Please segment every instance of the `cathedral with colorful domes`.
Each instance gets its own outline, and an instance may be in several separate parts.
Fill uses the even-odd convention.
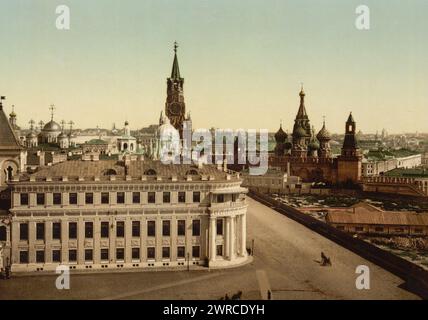
[[[303,86],[299,94],[300,98],[300,105],[294,122],[293,131],[291,137],[284,131],[281,124],[279,129],[275,135],[276,147],[269,157],[269,167],[278,167],[292,175],[300,177],[303,181],[312,182],[323,182],[332,185],[354,184],[359,182],[361,178],[361,167],[362,157],[360,149],[358,146],[356,135],[356,124],[351,113],[346,122],[344,142],[341,151],[341,155],[335,157],[332,155],[330,146],[331,136],[324,121],[323,126],[319,132],[315,135],[315,130],[311,127],[309,118],[306,111],[305,102],[305,94]]]

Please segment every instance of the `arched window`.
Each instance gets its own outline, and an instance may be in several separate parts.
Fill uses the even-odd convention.
[[[12,180],[13,172],[13,168],[10,166],[8,166],[6,170],[7,170],[7,179],[8,181]]]
[[[123,150],[127,150],[128,149],[128,145],[129,144],[125,143],[123,145]]]
[[[6,227],[4,226],[0,226],[0,241],[7,241],[6,237],[7,239],[7,236]]]
[[[149,169],[145,171],[144,174],[148,176],[152,176],[157,175],[156,171],[153,169]]]
[[[198,175],[199,174],[197,170],[193,169],[191,169],[185,173],[187,174],[185,175]]]

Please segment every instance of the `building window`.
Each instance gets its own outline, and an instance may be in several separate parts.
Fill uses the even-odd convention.
[[[156,233],[155,231],[156,223],[155,221],[148,221],[147,224],[147,236],[152,237],[154,237]]]
[[[20,204],[23,205],[27,205],[29,204],[29,200],[28,193],[21,193],[20,196]]]
[[[195,258],[199,258],[200,256],[200,246],[193,246],[192,249],[192,257]]]
[[[132,221],[132,237],[140,237],[140,221]]]
[[[20,264],[27,264],[28,262],[28,251],[20,251]]]
[[[61,262],[61,250],[52,250],[52,261],[57,263],[60,262]]]
[[[219,203],[223,203],[224,201],[224,194],[218,194],[217,197],[217,202]]]
[[[56,222],[52,224],[52,239],[56,239],[57,240],[61,239],[61,223],[57,222]]]
[[[85,222],[85,238],[93,238],[93,222]]]
[[[156,196],[155,192],[148,192],[148,203],[155,203],[156,197]]]
[[[117,192],[117,203],[120,204],[124,204],[125,202],[125,193],[123,192]]]
[[[120,237],[118,238],[124,237],[124,222],[122,221],[118,221],[116,224],[116,237]]]
[[[77,239],[77,222],[69,222],[69,239]]]
[[[383,232],[384,230],[384,228],[382,227],[375,227],[375,232]]]
[[[69,262],[76,262],[77,260],[77,250],[73,249],[72,249],[70,250],[69,251]]]
[[[45,261],[45,254],[44,250],[37,250],[36,253],[36,263],[44,263]]]
[[[5,226],[0,226],[0,241],[6,241],[7,239],[7,231]]]
[[[200,236],[200,220],[193,220],[192,223],[192,235],[195,236]]]
[[[193,202],[198,203],[200,202],[200,193],[198,190],[197,192],[193,192]]]
[[[162,235],[165,236],[170,236],[170,222],[169,220],[165,220],[163,221],[162,222]]]
[[[162,247],[162,258],[165,259],[169,259],[170,257],[170,247]]]
[[[109,222],[101,222],[101,238],[108,238],[109,236]]]
[[[45,223],[36,223],[36,240],[44,240],[45,238]]]
[[[183,246],[178,246],[177,249],[177,258],[185,258],[185,247]]]
[[[124,248],[117,248],[116,251],[116,260],[119,261],[123,261],[124,259]]]
[[[69,204],[76,205],[77,203],[77,193],[69,193]]]
[[[62,203],[62,197],[61,193],[53,193],[53,204],[56,205],[61,205]]]
[[[132,198],[133,204],[138,204],[142,201],[141,200],[140,192],[133,192],[132,194]]]
[[[148,247],[147,250],[147,259],[155,259],[155,247]]]
[[[91,249],[85,249],[85,261],[92,261],[93,259],[93,250]]]
[[[414,231],[416,233],[423,233],[423,229],[419,228],[415,228]]]
[[[343,226],[337,226],[338,231],[339,230],[343,230],[341,231],[345,230],[345,227]]]
[[[223,219],[221,218],[216,220],[216,231],[217,235],[223,235]]]
[[[20,223],[20,240],[28,240],[28,223]]]
[[[216,248],[216,255],[218,256],[222,256],[223,254],[223,246],[221,245],[217,245]]]
[[[177,232],[178,236],[185,236],[186,224],[185,226],[186,222],[185,220],[178,220],[177,223]]]
[[[185,203],[186,201],[186,192],[178,192],[178,202],[181,203]]]
[[[101,250],[101,261],[108,261],[109,259],[109,249],[105,248],[104,248],[102,249]]]
[[[101,203],[104,204],[109,204],[109,193],[107,192],[102,192],[101,195]]]
[[[140,248],[132,248],[132,259],[135,260],[139,260],[140,258]]]
[[[163,192],[163,203],[170,203],[170,192]]]
[[[360,232],[361,232],[365,229],[362,227],[355,227],[355,231]]]
[[[85,203],[88,204],[93,204],[93,193],[85,193]]]
[[[37,193],[36,197],[36,201],[37,205],[44,205],[45,203],[45,194],[43,193]]]

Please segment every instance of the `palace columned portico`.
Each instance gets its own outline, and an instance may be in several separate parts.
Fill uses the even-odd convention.
[[[244,188],[240,188],[225,190],[217,190],[212,193],[209,222],[209,238],[208,242],[209,246],[209,267],[219,267],[229,265],[233,260],[233,264],[244,262],[247,256],[246,243],[246,216],[247,204],[245,199],[235,200],[241,193],[245,192]]]

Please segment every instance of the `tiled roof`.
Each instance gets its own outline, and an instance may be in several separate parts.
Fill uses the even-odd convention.
[[[174,164],[164,165],[161,161],[143,160],[134,160],[129,162],[129,166],[126,173],[125,165],[123,161],[111,160],[87,161],[77,160],[72,160],[39,169],[34,175],[37,180],[42,180],[48,177],[54,180],[59,180],[63,177],[68,177],[69,180],[79,177],[92,180],[95,176],[102,180],[109,180],[111,175],[116,176],[118,180],[124,180],[126,175],[139,180],[143,176],[154,179],[161,177],[170,180],[174,176],[181,180],[185,179],[188,175],[192,176],[192,180],[201,180],[202,176],[209,178],[210,176],[217,180],[226,180],[227,173],[222,170],[218,170],[216,165],[203,165],[201,169],[194,165]],[[19,181],[28,181],[31,177],[25,173],[19,177]],[[237,179],[237,173],[228,171],[231,173],[231,179]]]
[[[18,150],[22,149],[17,138],[1,105],[0,106],[0,149],[17,150]]]
[[[421,213],[406,211],[385,211],[365,203],[359,203],[345,211],[341,210],[331,211],[327,214],[326,219],[327,223],[344,224],[355,224],[378,225],[391,225],[414,226],[428,226],[428,213]]]

